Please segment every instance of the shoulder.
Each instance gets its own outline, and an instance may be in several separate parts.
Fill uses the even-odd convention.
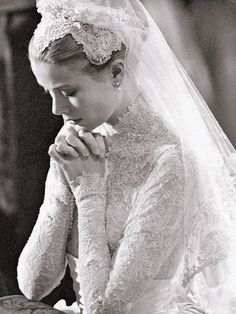
[[[156,194],[156,193],[164,195],[167,191],[173,193],[170,191],[175,191],[179,193],[184,191],[185,176],[185,172],[183,158],[182,150],[180,144],[166,145],[160,147],[155,150],[154,155],[153,162],[150,169],[149,173],[143,181],[141,186],[139,192],[146,195],[152,193]]]
[[[179,175],[182,175],[184,170],[184,166],[183,153],[182,149],[181,144],[177,143],[175,144],[167,145],[163,145],[163,146],[155,150],[155,154],[153,167],[153,171],[158,171],[158,172],[163,174],[166,172],[179,173]]]

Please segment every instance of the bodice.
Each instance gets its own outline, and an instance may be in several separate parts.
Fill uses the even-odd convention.
[[[106,160],[108,172],[107,182],[106,223],[106,233],[111,255],[115,253],[123,236],[127,220],[135,204],[137,194],[142,185],[148,178],[155,164],[162,158],[168,159],[174,152],[181,155],[181,148],[180,144],[175,136],[157,113],[153,112],[145,102],[141,94],[132,105],[128,107],[128,110],[113,127],[105,123],[96,130],[109,137],[112,143],[106,155]],[[177,267],[182,254],[181,247],[183,243],[183,239],[181,237],[176,246],[176,251],[172,253],[168,260],[162,268],[157,277],[166,279],[172,277]],[[68,253],[72,254],[74,257],[78,257],[78,242],[77,221],[78,214],[76,206],[74,212],[74,227],[68,243]],[[168,172],[168,162],[164,171]]]

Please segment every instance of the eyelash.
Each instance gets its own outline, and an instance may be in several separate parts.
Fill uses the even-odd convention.
[[[69,93],[65,93],[65,96],[68,97],[74,97],[76,95],[77,91],[73,91]]]
[[[73,91],[69,93],[64,92],[64,95],[67,97],[74,97],[77,93],[77,91]],[[44,90],[44,94],[48,95],[49,94],[51,93],[47,90]]]

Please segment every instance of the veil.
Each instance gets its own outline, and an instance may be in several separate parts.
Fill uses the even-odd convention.
[[[157,25],[140,1],[136,0],[68,0],[50,1],[39,0],[37,4],[39,12],[43,14],[50,7],[62,12],[69,8],[80,22],[94,25],[99,28],[108,29],[116,34],[126,47],[126,57],[127,72],[137,85],[148,106],[160,116],[181,141],[185,172],[185,219],[184,223],[185,241],[185,250],[182,288],[189,293],[194,289],[205,304],[215,313],[214,309],[218,309],[214,301],[217,297],[222,307],[222,313],[231,313],[231,307],[236,304],[236,266],[236,153],[234,148],[210,111],[208,107],[172,50],[171,50]],[[196,180],[191,180],[193,172]]]

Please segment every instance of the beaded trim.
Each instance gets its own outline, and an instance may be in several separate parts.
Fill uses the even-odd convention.
[[[70,199],[69,204],[69,214],[70,218],[69,229],[69,233],[71,232],[73,227],[74,213],[74,198],[73,195]]]

